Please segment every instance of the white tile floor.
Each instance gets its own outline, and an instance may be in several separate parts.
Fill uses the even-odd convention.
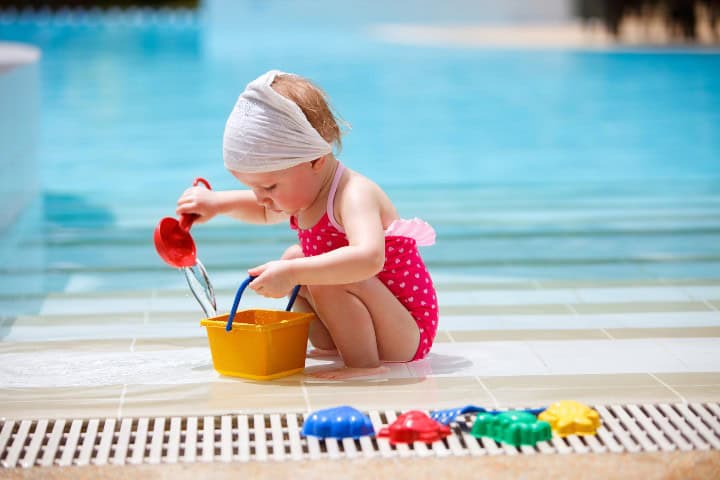
[[[718,298],[720,290],[715,284],[599,287],[577,286],[544,288],[535,282],[524,282],[501,288],[470,283],[461,291],[440,291],[441,307],[471,305],[475,313],[441,316],[441,332],[429,358],[418,362],[392,365],[388,374],[376,378],[339,382],[319,381],[300,374],[273,382],[252,382],[218,375],[213,369],[204,329],[198,324],[201,316],[193,298],[182,290],[128,294],[56,294],[44,300],[40,315],[7,316],[1,326],[4,336],[0,345],[0,415],[15,417],[95,414],[99,415],[189,413],[215,413],[235,408],[247,410],[302,411],[336,402],[361,408],[381,405],[430,409],[467,402],[469,398],[495,405],[532,404],[559,396],[593,401],[632,400],[673,401],[720,398],[720,313],[710,302]],[[243,301],[258,308],[277,308],[277,302],[250,295]],[[332,360],[307,359],[307,373],[326,367]],[[633,338],[614,338],[603,329],[633,329]],[[544,340],[541,333],[560,330],[566,332],[560,339]],[[219,305],[229,305],[233,295],[229,289],[219,295]],[[508,341],[472,335],[483,332],[496,332]],[[698,379],[694,385],[669,385],[685,377]],[[688,327],[700,328],[697,338],[683,338]],[[663,328],[663,334],[642,335],[642,329]],[[594,305],[590,313],[578,313],[582,305]],[[66,401],[74,392],[80,400],[77,405]],[[522,307],[522,313],[508,313]]]
[[[448,342],[437,343],[426,360],[409,364],[391,364],[391,372],[382,378],[501,376],[526,375],[580,375],[605,374],[719,372],[720,368],[720,338],[664,338],[660,339],[587,340],[558,341]],[[0,373],[5,388],[54,387],[125,384],[165,384],[170,385],[203,382],[232,381],[213,372],[209,349],[204,346],[171,349],[134,351],[132,342],[120,342],[114,350],[77,351],[65,344],[56,349],[48,342],[44,351],[28,351],[2,354]],[[308,359],[306,365],[309,371],[331,364],[331,360]]]
[[[720,300],[720,286],[675,286],[671,287],[657,286],[650,287],[541,289],[543,290],[491,289],[480,291],[440,291],[438,296],[441,306],[455,306],[470,305],[475,306],[544,305],[604,304],[642,302],[700,302]],[[61,314],[79,314],[88,312],[101,313],[159,311],[192,311],[196,309],[195,301],[189,293],[169,295],[155,292],[144,296],[134,296],[126,298],[104,297],[83,298],[54,296],[44,300],[40,311],[42,315]],[[276,308],[281,301],[254,296],[249,291],[243,298],[243,304],[251,304],[257,308]],[[232,303],[233,293],[219,292],[217,298],[218,310],[227,310]]]

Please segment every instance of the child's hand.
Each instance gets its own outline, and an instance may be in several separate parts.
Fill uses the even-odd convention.
[[[202,223],[206,222],[219,213],[218,193],[201,186],[195,186],[187,189],[178,199],[176,211],[177,215],[184,214],[195,214],[199,216],[194,223]]]
[[[257,277],[250,283],[249,287],[262,296],[273,298],[280,298],[286,296],[295,285],[295,283],[291,275],[290,260],[275,260],[248,270],[249,275]]]

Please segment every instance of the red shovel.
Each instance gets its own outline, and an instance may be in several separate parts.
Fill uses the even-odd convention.
[[[154,242],[158,253],[163,260],[169,265],[177,268],[190,267],[197,263],[195,244],[189,232],[192,225],[199,215],[195,214],[182,214],[179,221],[171,217],[165,217],[158,224],[154,232]],[[198,177],[193,181],[193,186],[197,186],[200,183],[204,184],[209,190],[211,187],[207,180]]]

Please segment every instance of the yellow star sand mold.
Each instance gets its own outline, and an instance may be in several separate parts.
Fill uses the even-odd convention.
[[[598,412],[583,404],[576,401],[564,400],[553,404],[538,416],[538,419],[548,422],[551,426],[553,431],[560,436],[574,435],[594,435],[601,424],[600,417]]]

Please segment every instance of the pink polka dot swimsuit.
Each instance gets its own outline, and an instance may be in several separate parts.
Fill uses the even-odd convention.
[[[411,314],[419,327],[420,335],[419,345],[412,360],[418,360],[427,356],[437,332],[439,315],[437,297],[430,275],[418,251],[418,245],[428,245],[434,243],[434,232],[428,224],[417,219],[412,220],[396,220],[386,229],[385,246],[385,262],[383,268],[376,276],[399,300]],[[344,171],[344,166],[338,164],[329,195],[326,213],[315,225],[307,229],[300,229],[294,216],[290,220],[291,229],[297,230],[299,243],[305,256],[319,255],[348,245],[348,241],[343,229],[335,220],[333,212],[333,202],[338,183]]]

